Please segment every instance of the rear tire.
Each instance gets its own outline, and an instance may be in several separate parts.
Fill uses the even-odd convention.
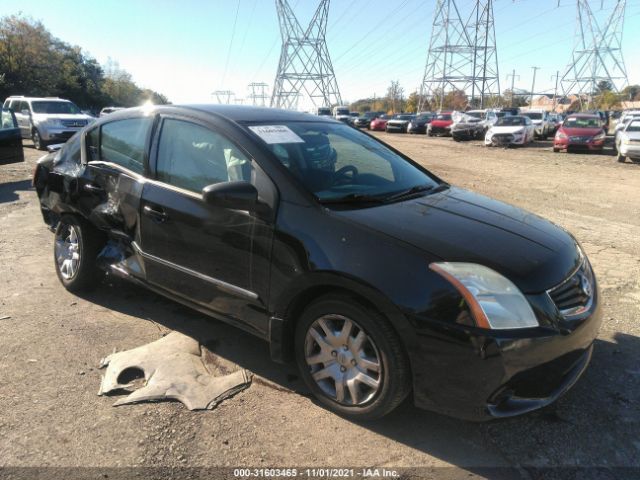
[[[617,161],[621,163],[625,163],[626,159],[626,157],[620,154],[617,154]]]
[[[68,291],[76,293],[89,291],[97,286],[104,276],[104,272],[98,268],[96,261],[97,257],[104,245],[105,241],[103,234],[87,222],[71,215],[66,215],[61,218],[55,231],[54,254],[54,263],[59,280]]]
[[[411,374],[405,350],[399,337],[387,320],[377,311],[361,304],[347,294],[331,294],[320,298],[307,307],[298,322],[295,333],[295,357],[302,377],[313,394],[323,406],[345,417],[361,420],[380,418],[395,409],[407,396],[411,387]]]

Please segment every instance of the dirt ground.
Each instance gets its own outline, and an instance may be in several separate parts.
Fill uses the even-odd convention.
[[[591,259],[602,288],[605,316],[590,368],[576,386],[552,408],[514,419],[478,424],[464,422],[417,409],[407,402],[383,420],[362,424],[351,423],[317,406],[303,388],[294,368],[270,362],[267,344],[233,328],[207,318],[144,290],[125,284],[107,285],[84,299],[65,292],[55,276],[52,254],[52,234],[44,227],[30,182],[32,167],[41,154],[25,143],[26,163],[0,166],[0,429],[0,467],[129,467],[133,466],[174,467],[428,467],[434,477],[497,478],[485,473],[485,467],[511,467],[519,478],[537,478],[535,467],[601,467],[602,478],[614,478],[615,467],[640,467],[640,185],[640,164],[618,164],[612,155],[554,154],[547,141],[522,149],[489,149],[477,142],[457,143],[447,138],[377,134],[449,182],[528,209],[570,230],[580,241]],[[112,408],[115,398],[97,396],[100,381],[99,360],[107,354],[156,340],[173,329],[192,334],[227,361],[256,373],[253,385],[209,412],[190,412],[177,401]]]

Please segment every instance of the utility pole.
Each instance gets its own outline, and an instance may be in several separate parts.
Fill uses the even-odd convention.
[[[555,85],[553,99],[553,111],[555,112],[557,101],[558,84],[560,76],[560,72],[558,71],[557,70],[556,75],[551,76],[552,81],[555,77]]]
[[[497,98],[500,93],[499,76],[493,7],[494,0],[474,0],[471,12],[461,12],[455,0],[437,0],[424,73],[420,89],[418,110],[422,111],[427,102],[434,108],[437,102],[441,108],[446,91],[464,91],[471,94],[470,103],[484,108],[488,98]]]
[[[279,19],[282,42],[280,58],[271,101],[271,107],[291,109],[297,108],[299,98],[304,91],[315,107],[330,107],[336,104],[342,104],[341,98],[326,42],[326,31],[330,0],[321,0],[309,25],[304,29],[300,24],[287,0],[275,0]]]
[[[531,92],[529,108],[533,107],[533,101],[535,89],[536,71],[541,68],[539,67],[534,66],[530,68],[534,69],[533,70],[533,78]]]
[[[511,78],[511,90],[510,106],[513,107],[515,93],[514,90],[514,84],[516,76],[520,80],[520,76],[515,74],[515,69],[513,69],[511,74],[507,76],[507,82],[510,76]]]
[[[588,98],[589,103],[600,82],[608,82],[617,94],[628,84],[628,78],[622,52],[622,39],[626,4],[626,0],[605,0],[609,3],[615,1],[615,5],[608,17],[604,17],[601,12],[599,21],[589,4],[588,0],[576,0],[577,8],[577,16],[575,42],[571,60],[561,80],[564,95],[577,94],[582,105],[584,96]],[[602,0],[601,7],[605,4]]]

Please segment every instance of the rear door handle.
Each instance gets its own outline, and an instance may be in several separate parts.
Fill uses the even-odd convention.
[[[95,193],[100,193],[105,192],[103,188],[94,184],[88,183],[83,186],[84,190],[88,192]]]
[[[143,206],[143,213],[147,216],[151,218],[155,221],[160,223],[164,222],[168,219],[168,215],[161,209],[155,209],[148,205]]]

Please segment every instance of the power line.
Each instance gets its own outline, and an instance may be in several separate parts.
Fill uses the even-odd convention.
[[[240,0],[237,0],[237,5],[232,31],[232,33],[228,49],[226,61],[221,84],[223,86],[226,79],[226,75],[230,58],[231,51],[235,35],[236,26],[237,22],[240,5]]]

